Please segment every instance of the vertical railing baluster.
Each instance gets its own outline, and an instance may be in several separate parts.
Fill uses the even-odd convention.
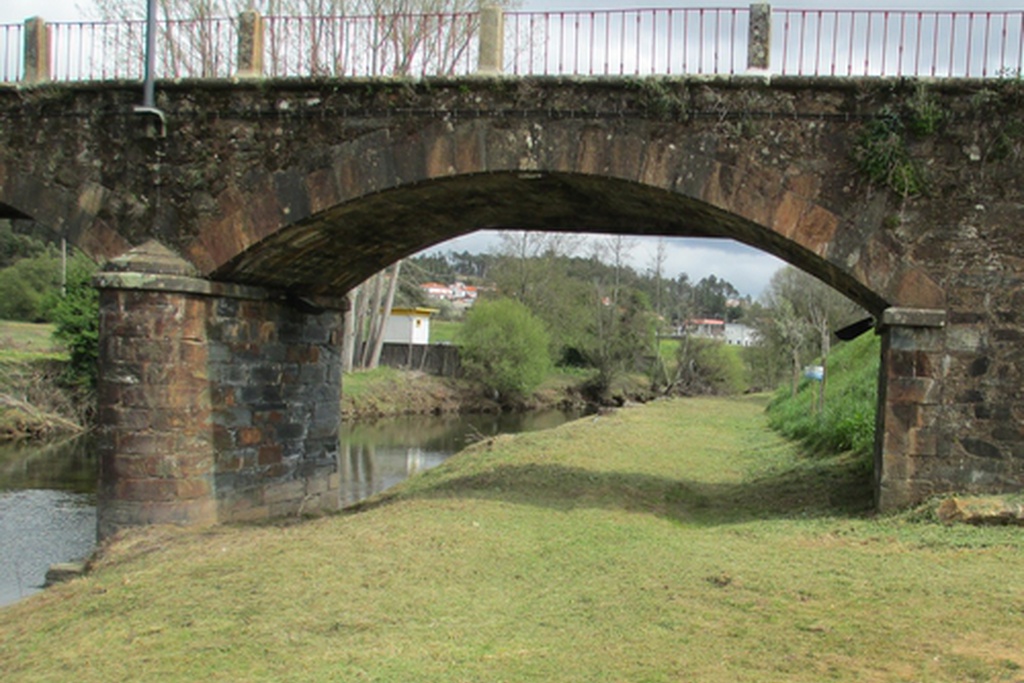
[[[782,28],[781,61],[771,67],[785,75],[916,76],[988,78],[1019,72],[1024,66],[1024,13],[1019,11],[881,10],[776,10],[775,17]],[[508,57],[498,56],[512,74],[635,75],[688,73],[736,74],[742,20],[751,8],[660,7],[641,9],[632,8],[578,11],[513,12],[503,37],[515,42]],[[267,17],[265,26],[269,34],[263,53],[271,63],[266,70],[269,76],[382,76],[398,71],[423,78],[472,72],[477,49],[477,12],[436,12],[396,15]],[[143,72],[142,35],[136,22],[61,22],[47,25],[51,42],[48,65],[54,79],[64,81],[138,78]],[[160,77],[190,76],[222,78],[237,72],[237,25],[231,17],[161,21]],[[0,58],[0,79],[22,79],[24,36],[21,25],[0,26],[3,54]]]

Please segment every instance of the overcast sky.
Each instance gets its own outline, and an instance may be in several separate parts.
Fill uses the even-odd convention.
[[[744,294],[759,296],[773,273],[784,264],[773,257],[729,240],[672,239],[668,241],[668,255],[664,274],[672,278],[683,272],[695,281],[712,274],[730,281]],[[16,23],[32,16],[40,16],[49,21],[69,21],[92,18],[89,9],[91,3],[86,0],[0,0],[0,23]],[[681,7],[745,7],[750,3],[734,0],[699,0],[688,2],[675,0],[523,0],[522,9],[533,10]],[[844,9],[904,9],[972,11],[1021,9],[1021,3],[1008,0],[988,0],[975,4],[957,0],[837,0],[833,7]],[[482,231],[438,246],[434,249],[478,252],[491,250],[497,242],[493,235]],[[632,251],[632,265],[641,271],[652,267],[657,241],[652,238],[639,239]],[[785,0],[773,4],[777,8],[796,9],[829,9],[819,0]]]
[[[771,4],[779,8],[796,9],[806,8],[811,9],[938,9],[968,11],[1001,10],[1014,10],[1022,8],[1021,3],[1010,0],[987,0],[983,2],[972,3],[961,0],[840,0],[827,4],[819,0],[785,0]],[[522,9],[538,10],[622,8],[633,7],[746,7],[751,3],[740,0],[634,0],[524,0]],[[90,17],[87,9],[92,4],[86,0],[1,0],[0,5],[0,23],[18,22],[33,16],[40,16],[50,21],[66,21]]]

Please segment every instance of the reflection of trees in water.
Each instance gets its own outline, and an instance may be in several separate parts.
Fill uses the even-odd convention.
[[[579,415],[558,411],[489,415],[451,416],[408,416],[384,419],[371,423],[345,424],[341,438],[340,459],[343,504],[348,505],[393,486],[408,477],[436,466],[474,441],[499,434],[553,428]]]
[[[415,446],[427,451],[447,451],[456,452],[480,439],[500,434],[552,428],[577,417],[578,413],[551,410],[516,413],[438,416],[405,416],[383,419],[371,422],[345,424],[342,428],[342,443],[369,444],[392,447],[405,446]]]
[[[54,489],[84,493],[94,493],[96,488],[98,468],[98,458],[95,451],[93,438],[87,434],[72,439],[49,443],[24,442],[0,446],[0,489]]]

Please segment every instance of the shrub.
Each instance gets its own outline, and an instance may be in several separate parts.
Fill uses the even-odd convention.
[[[465,323],[459,333],[463,366],[468,375],[480,381],[505,399],[528,394],[542,382],[550,368],[549,338],[540,320],[533,315],[525,305],[510,299],[499,299],[491,301],[479,301],[467,314]]]
[[[680,344],[677,351],[677,373],[673,388],[686,394],[731,394],[743,392],[747,386],[746,370],[740,354],[740,347],[729,346],[719,341],[693,337],[686,337]]]
[[[19,260],[9,267],[0,271],[0,318],[4,319],[31,322],[45,322],[50,320],[47,304],[50,297],[59,290],[61,266],[59,256],[48,253]]]
[[[92,286],[91,280],[96,267],[89,259],[78,254],[68,263],[68,275],[65,295],[53,297],[50,314],[55,325],[54,338],[68,349],[69,361],[65,379],[69,384],[89,388],[94,387],[97,379],[99,303],[98,291]]]

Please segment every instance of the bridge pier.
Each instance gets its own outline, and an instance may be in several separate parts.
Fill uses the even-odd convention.
[[[341,499],[338,460],[341,372],[339,352],[342,311],[293,300],[264,289],[212,282],[197,277],[192,266],[153,240],[115,260],[96,278],[100,293],[100,372],[98,397],[100,469],[98,535],[101,539],[127,526],[166,523],[198,525],[263,518],[338,508]]]
[[[883,511],[900,509],[921,501],[943,488],[942,484],[924,475],[923,471],[938,462],[937,458],[942,450],[949,456],[949,449],[940,446],[951,435],[942,436],[941,410],[942,376],[946,312],[941,310],[898,308],[890,308],[884,312],[881,326],[882,342],[881,375],[879,385],[879,407],[876,434],[875,490],[877,508]],[[957,490],[952,482],[947,490]]]

